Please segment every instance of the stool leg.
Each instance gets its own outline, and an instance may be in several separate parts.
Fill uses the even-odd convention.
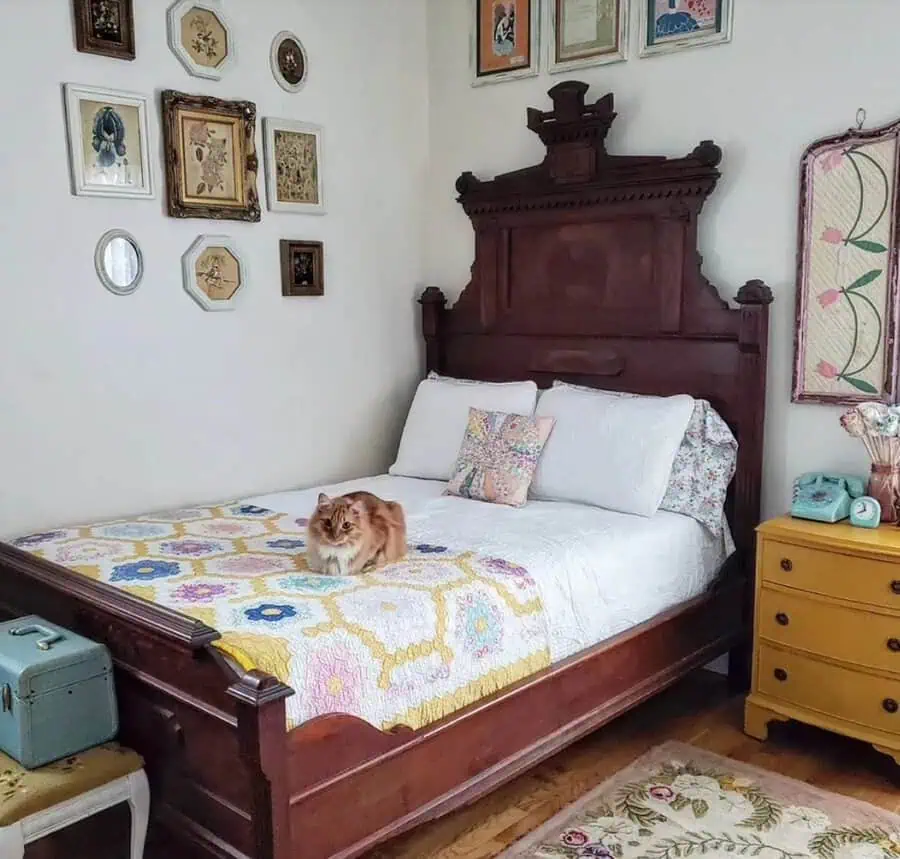
[[[130,795],[128,801],[131,813],[131,848],[130,859],[143,859],[143,855],[149,820],[149,813],[150,797],[148,784],[145,772],[141,770],[129,775],[130,789]]]
[[[0,856],[4,859],[24,859],[25,851],[25,844],[23,831],[20,823],[13,823],[15,824],[0,828]]]

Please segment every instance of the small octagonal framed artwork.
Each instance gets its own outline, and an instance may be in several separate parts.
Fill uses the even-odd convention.
[[[170,48],[188,72],[195,77],[219,80],[235,61],[235,48],[232,29],[219,0],[178,0],[168,9],[168,39]]]
[[[200,235],[182,257],[182,266],[185,291],[206,311],[221,311],[234,309],[237,296],[246,287],[247,273],[242,256],[231,237],[219,235]]]

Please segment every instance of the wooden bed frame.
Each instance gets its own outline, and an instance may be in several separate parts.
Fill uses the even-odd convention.
[[[541,164],[484,182],[465,172],[456,185],[476,235],[472,280],[451,310],[438,288],[428,288],[421,297],[428,371],[483,380],[534,379],[544,387],[557,377],[599,387],[665,395],[685,392],[709,399],[733,428],[741,447],[727,508],[738,550],[725,565],[716,584],[701,596],[420,730],[381,731],[356,718],[338,714],[319,717],[286,732],[285,699],[293,690],[259,671],[241,675],[211,644],[219,634],[205,625],[7,546],[0,546],[0,610],[7,616],[35,612],[107,644],[115,659],[122,739],[145,755],[153,793],[151,834],[174,856],[268,859],[353,857],[398,833],[469,803],[725,652],[732,651],[732,675],[743,683],[752,597],[749,584],[759,510],[770,289],[756,280],[737,293],[738,309],[731,309],[701,274],[697,243],[697,216],[719,177],[720,148],[706,140],[684,159],[609,156],[604,140],[615,117],[612,94],[586,105],[587,84],[569,81],[551,88],[552,111],[527,110],[527,128],[539,135],[548,150]]]

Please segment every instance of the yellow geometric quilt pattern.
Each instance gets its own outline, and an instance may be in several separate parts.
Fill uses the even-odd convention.
[[[294,688],[297,694],[287,699],[288,728],[327,712],[351,713],[384,730],[402,724],[418,729],[550,665],[549,638],[538,589],[526,569],[505,560],[434,544],[417,543],[411,533],[409,554],[402,562],[351,578],[310,574],[305,557],[306,520],[241,503],[220,506],[177,509],[131,519],[29,535],[12,542],[26,551],[199,620],[218,630],[222,637],[214,644],[247,670],[255,668],[271,673]]]

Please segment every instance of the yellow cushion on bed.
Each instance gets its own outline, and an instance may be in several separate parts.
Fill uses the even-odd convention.
[[[142,769],[144,761],[138,754],[115,743],[108,743],[33,770],[28,770],[0,751],[0,827],[9,825]]]

